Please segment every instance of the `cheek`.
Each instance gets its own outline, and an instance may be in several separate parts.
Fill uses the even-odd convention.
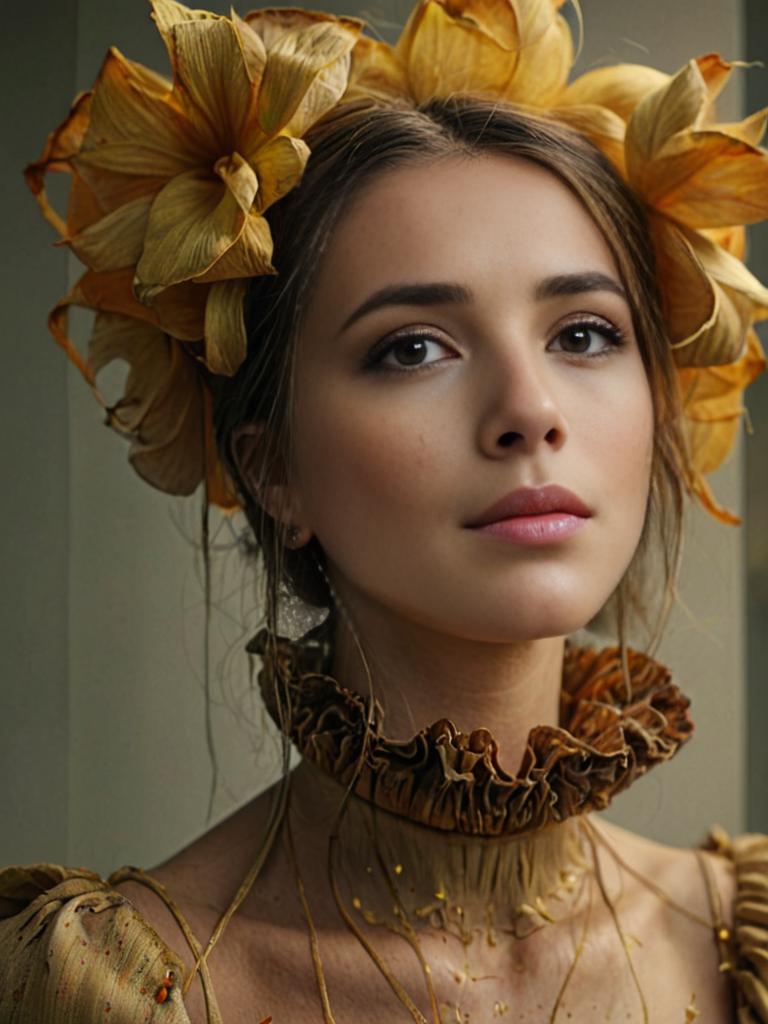
[[[450,453],[457,449],[445,436],[438,442],[434,424],[410,410],[399,408],[396,402],[346,405],[342,400],[318,404],[309,403],[297,418],[296,443],[297,478],[308,517],[320,539],[334,548],[333,538],[345,535],[345,545],[357,535],[368,536],[397,531],[428,503],[434,515],[439,491],[435,488],[436,475],[450,469]]]
[[[633,533],[640,530],[645,517],[653,455],[654,420],[652,401],[648,386],[644,379],[642,384],[630,391],[624,390],[620,400],[605,402],[596,405],[592,414],[591,435],[594,439],[594,464],[602,479],[603,491],[600,502],[605,514],[621,518],[621,522]]]

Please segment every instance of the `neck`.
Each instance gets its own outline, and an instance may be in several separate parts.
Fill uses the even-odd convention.
[[[295,643],[261,630],[246,649],[263,657],[259,683],[268,711],[306,759],[296,778],[294,809],[306,818],[302,828],[312,850],[325,835],[349,883],[348,898],[358,911],[377,867],[391,901],[395,894],[407,921],[453,908],[457,917],[494,908],[512,916],[544,908],[549,897],[561,898],[578,875],[586,813],[605,808],[614,796],[655,764],[669,759],[692,732],[687,699],[671,681],[668,669],[639,652],[567,647],[561,667],[560,726],[537,723],[530,731],[518,772],[500,766],[496,738],[486,727],[462,732],[443,717],[405,739],[393,738],[381,707],[328,674],[334,661],[333,618]],[[407,877],[412,883],[403,897],[388,883]],[[484,698],[493,692],[478,679]]]
[[[330,842],[333,875],[342,901],[361,925],[382,925],[397,930],[429,926],[452,932],[467,943],[479,931],[494,943],[499,932],[521,939],[546,921],[566,917],[576,902],[588,860],[583,820],[576,818],[530,833],[499,838],[461,835],[429,828],[385,811],[354,795],[347,798],[345,788],[306,760],[292,774],[290,809],[292,826],[305,848],[323,849]],[[319,858],[313,870],[325,871],[325,858]]]
[[[500,763],[508,772],[515,773],[522,759],[530,731],[535,726],[558,725],[564,649],[563,636],[510,643],[483,642],[444,634],[403,619],[397,619],[368,603],[355,603],[355,629],[359,633],[370,674],[370,682],[357,645],[343,616],[336,616],[332,673],[345,686],[367,697],[372,682],[373,693],[385,709],[387,737],[396,740],[410,739],[421,728],[438,719],[449,719],[460,731],[468,734],[477,729],[491,729],[498,746]]]

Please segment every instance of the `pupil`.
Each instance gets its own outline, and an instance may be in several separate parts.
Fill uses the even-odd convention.
[[[579,351],[584,351],[589,347],[590,339],[590,331],[580,327],[573,327],[568,329],[567,336],[570,343]]]
[[[413,338],[399,342],[397,346],[399,361],[407,365],[417,364],[422,361],[426,351],[426,343],[423,339]]]

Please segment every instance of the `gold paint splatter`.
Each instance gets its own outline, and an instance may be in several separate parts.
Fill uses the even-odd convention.
[[[695,993],[692,993],[691,1000],[685,1011],[685,1024],[690,1024],[698,1018],[700,1017],[700,1012],[696,1006],[696,997]]]

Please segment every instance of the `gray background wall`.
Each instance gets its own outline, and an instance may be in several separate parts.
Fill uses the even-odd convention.
[[[142,0],[50,0],[15,9],[13,31],[2,33],[1,97],[5,137],[2,162],[4,363],[2,378],[2,610],[3,662],[0,693],[0,863],[52,860],[109,870],[123,862],[153,865],[205,830],[211,769],[206,750],[200,564],[192,538],[198,528],[199,502],[167,498],[143,485],[128,467],[122,441],[101,426],[101,415],[84,384],[47,335],[44,316],[77,268],[51,246],[53,235],[22,185],[20,169],[39,152],[46,132],[65,116],[74,90],[89,87],[111,42],[132,58],[163,69],[166,57]],[[766,444],[768,437],[768,381],[747,396],[756,438],[738,450],[712,482],[720,498],[750,516],[746,530],[727,529],[695,512],[687,544],[683,594],[688,609],[676,614],[661,652],[692,699],[698,737],[673,761],[620,797],[609,815],[617,822],[667,842],[690,845],[716,820],[735,832],[750,826],[768,831],[767,762],[762,738],[768,729],[765,629],[768,607]],[[269,782],[277,766],[272,737],[254,700],[242,644],[257,623],[251,586],[224,521],[217,535],[214,583],[212,725],[221,764],[212,820],[223,817]],[[729,58],[768,56],[764,0],[709,0],[671,4],[662,0],[582,0],[587,38],[580,68],[621,60],[649,62],[671,72],[690,56],[716,49]],[[756,70],[739,77],[721,111],[728,119],[738,115],[745,80],[752,110],[766,97],[768,72]],[[381,24],[405,19],[403,2],[364,9],[349,0],[333,7],[339,13],[362,13]],[[768,280],[768,257],[764,233],[754,240],[755,268]]]
[[[768,832],[768,641],[765,636],[768,625],[768,453],[757,444],[747,447],[745,469],[746,485],[745,490],[748,527],[745,533],[745,547],[747,570],[747,608],[748,708],[748,826],[751,830]],[[749,60],[768,60],[768,4],[763,0],[745,0],[745,57]],[[754,385],[754,398],[748,403],[757,439],[768,437],[768,381],[765,374]],[[753,267],[763,280],[768,279],[768,225],[762,224],[754,228],[750,237],[750,256]],[[768,72],[747,75],[745,92],[747,109],[754,110],[768,106]],[[764,347],[768,350],[768,324],[760,324],[759,331]]]

